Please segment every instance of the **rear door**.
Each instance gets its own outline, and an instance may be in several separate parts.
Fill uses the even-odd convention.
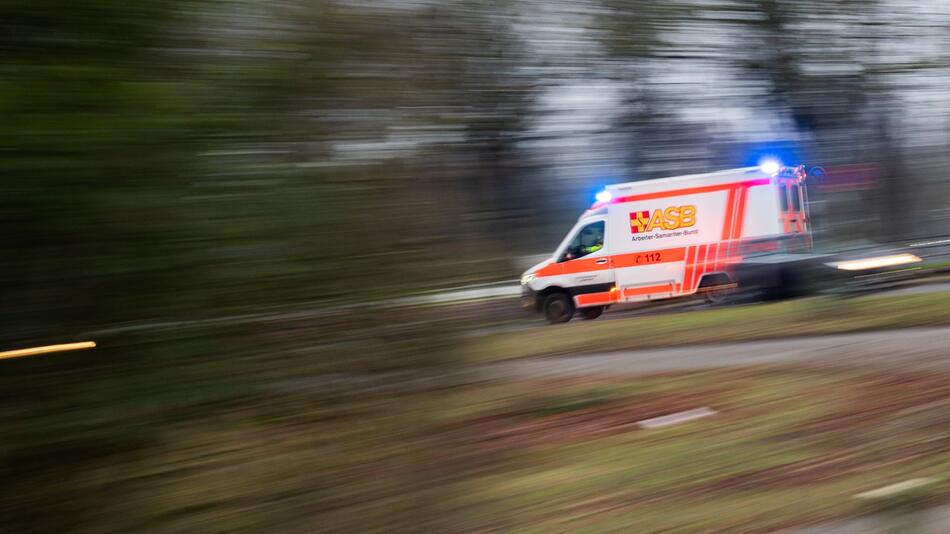
[[[808,221],[805,198],[805,193],[801,184],[796,180],[781,180],[779,183],[779,201],[783,214],[784,232],[794,234],[802,234],[806,233],[808,229],[807,225]]]
[[[812,243],[808,211],[807,194],[804,184],[796,180],[780,180],[777,185],[783,229],[786,238],[782,242],[786,252],[806,252],[812,250]]]

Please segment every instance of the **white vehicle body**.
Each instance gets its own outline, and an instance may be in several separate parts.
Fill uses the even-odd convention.
[[[522,283],[526,304],[540,310],[546,297],[556,291],[568,294],[577,308],[609,306],[613,304],[688,296],[710,285],[708,281],[728,282],[733,279],[732,268],[751,250],[777,250],[788,237],[797,236],[810,245],[803,170],[786,168],[770,176],[755,166],[712,173],[619,184],[607,187],[597,203],[584,213],[550,258],[524,273]],[[602,248],[584,247],[584,236],[596,237],[603,235]]]

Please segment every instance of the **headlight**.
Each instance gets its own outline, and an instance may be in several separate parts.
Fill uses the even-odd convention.
[[[526,274],[522,276],[521,281],[521,285],[526,285],[537,278],[535,274]]]
[[[896,266],[923,261],[918,256],[908,253],[893,255],[876,257],[864,259],[847,261],[830,264],[838,269],[852,271],[863,270]]]

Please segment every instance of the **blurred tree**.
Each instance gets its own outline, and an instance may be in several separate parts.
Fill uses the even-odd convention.
[[[888,18],[888,12],[913,12],[903,0],[778,2],[774,0],[540,2],[536,0],[433,2],[284,2],[266,5],[245,0],[181,0],[160,5],[96,1],[79,3],[6,1],[1,7],[0,110],[7,126],[0,136],[5,158],[0,206],[6,252],[0,266],[8,306],[3,313],[9,338],[56,336],[95,325],[163,317],[212,316],[235,311],[396,294],[418,288],[513,276],[512,256],[544,251],[604,179],[596,164],[621,160],[628,168],[608,179],[645,178],[739,164],[738,143],[777,135],[801,141],[806,158],[824,163],[878,162],[882,172],[881,212],[891,217],[937,201],[911,193],[910,180],[933,180],[940,157],[907,159],[904,87],[940,83],[947,63],[933,54],[923,61],[896,52],[922,32],[937,32],[943,19]],[[621,96],[603,101],[597,115],[574,109],[564,94],[593,79]],[[892,238],[917,229],[900,222],[884,226]],[[928,146],[945,146],[947,135],[928,130]],[[576,123],[542,124],[558,111]],[[598,89],[585,88],[584,102],[596,102]],[[748,113],[761,111],[769,120],[748,120]]]
[[[175,254],[184,231],[175,222],[174,199],[185,183],[183,176],[193,149],[184,142],[203,126],[192,117],[195,110],[186,88],[171,79],[165,67],[165,28],[175,25],[182,3],[132,3],[43,1],[39,2],[7,2],[0,6],[0,67],[6,73],[0,88],[0,113],[6,126],[0,136],[0,143],[5,153],[0,204],[5,249],[0,270],[3,282],[5,335],[14,335],[16,324],[42,325],[48,334],[58,335],[64,325],[87,324],[92,317],[125,318],[135,310],[136,296],[159,290],[165,272],[176,264]]]

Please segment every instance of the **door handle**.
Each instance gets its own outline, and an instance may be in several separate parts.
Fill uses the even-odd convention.
[[[595,261],[595,264],[602,265],[602,264],[606,264],[608,261],[608,259],[604,258],[603,258]]]

